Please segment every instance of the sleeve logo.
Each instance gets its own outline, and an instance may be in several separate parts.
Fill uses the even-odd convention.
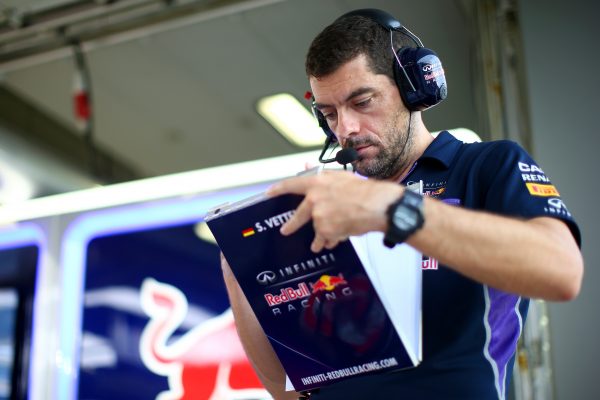
[[[529,192],[532,196],[551,197],[559,196],[559,193],[554,185],[551,184],[549,179],[545,175],[543,171],[536,164],[529,164],[522,162],[518,162],[518,167],[521,173],[522,180],[524,181]]]
[[[546,184],[539,184],[528,182],[527,181],[526,186],[530,194],[534,196],[550,197],[559,196],[559,192],[557,190],[554,185]]]

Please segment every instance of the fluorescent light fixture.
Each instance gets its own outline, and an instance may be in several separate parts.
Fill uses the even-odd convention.
[[[291,95],[286,93],[283,93],[265,97],[258,101],[257,106],[258,113],[264,118],[283,136],[290,142],[295,145],[302,147],[308,147],[319,146],[323,144],[325,136],[313,115],[295,98]]]

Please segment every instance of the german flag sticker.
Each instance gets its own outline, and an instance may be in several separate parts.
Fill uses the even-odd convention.
[[[247,237],[251,236],[255,234],[255,232],[254,228],[247,228],[242,231],[242,235],[243,237]]]

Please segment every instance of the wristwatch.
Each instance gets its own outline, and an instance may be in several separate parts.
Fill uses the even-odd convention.
[[[402,196],[387,208],[388,227],[384,237],[384,243],[387,247],[392,248],[397,244],[403,242],[416,231],[422,227],[424,223],[423,208],[423,196],[410,190],[405,190]]]

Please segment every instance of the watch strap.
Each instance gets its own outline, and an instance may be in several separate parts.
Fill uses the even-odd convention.
[[[423,196],[420,194],[409,190],[405,190],[401,197],[389,206],[386,213],[388,220],[388,227],[383,240],[385,246],[392,248],[397,244],[403,242],[416,231],[421,228],[424,222],[423,211]],[[399,227],[395,222],[396,212],[405,212],[414,213],[414,223],[408,227]]]

